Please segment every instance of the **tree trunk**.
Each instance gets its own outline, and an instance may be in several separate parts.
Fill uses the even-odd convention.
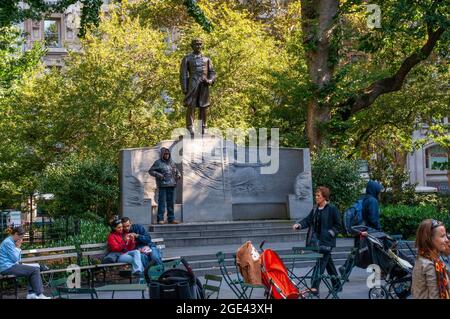
[[[301,24],[303,36],[303,42],[306,53],[306,61],[310,82],[313,88],[311,97],[307,103],[307,133],[310,149],[316,149],[322,147],[325,140],[322,124],[327,123],[331,117],[331,106],[326,101],[324,90],[330,82],[334,73],[338,54],[336,46],[331,45],[331,38],[338,25],[338,19],[339,0],[301,0]],[[421,48],[405,58],[395,73],[374,82],[365,89],[337,106],[340,111],[342,120],[347,120],[356,113],[371,106],[380,95],[397,91],[401,89],[409,72],[418,64],[429,57],[445,30],[443,27],[438,27],[431,21],[427,21],[427,39]]]
[[[330,119],[330,107],[325,105],[321,105],[319,101],[320,90],[324,88],[331,80],[334,70],[334,65],[330,60],[330,55],[338,53],[331,50],[330,41],[333,32],[333,28],[336,24],[335,19],[337,15],[339,4],[339,0],[302,0],[302,22],[303,40],[306,50],[306,61],[310,80],[314,88],[314,93],[308,102],[307,107],[307,132],[310,148],[315,149],[319,148],[323,142],[323,135],[319,126]]]
[[[403,185],[405,173],[405,170],[407,159],[408,152],[404,151],[397,151],[394,153],[393,174],[392,190],[393,198],[393,202],[398,203],[403,190]]]

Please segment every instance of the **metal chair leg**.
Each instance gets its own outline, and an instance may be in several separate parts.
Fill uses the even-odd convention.
[[[15,299],[18,299],[18,287],[17,280],[18,279],[14,278],[13,277],[14,285]]]

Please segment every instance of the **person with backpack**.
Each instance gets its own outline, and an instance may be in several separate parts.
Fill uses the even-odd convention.
[[[311,211],[307,217],[300,221],[296,222],[293,226],[294,231],[308,228],[306,242],[306,246],[315,247],[322,256],[317,262],[311,285],[314,291],[318,294],[321,277],[326,269],[328,274],[333,277],[332,282],[334,289],[340,289],[340,283],[337,278],[338,274],[332,258],[331,251],[336,245],[336,237],[340,230],[341,224],[339,211],[334,205],[330,204],[330,191],[327,187],[321,186],[316,189],[315,195],[316,205]]]
[[[366,194],[363,200],[363,208],[362,212],[363,224],[370,229],[381,231],[380,217],[379,208],[379,204],[378,199],[382,189],[382,185],[378,182],[373,180],[369,180],[366,186]]]
[[[355,235],[354,247],[352,250],[353,258],[355,257],[360,241],[360,236],[367,236],[368,232],[375,231],[381,231],[380,217],[378,197],[382,189],[381,183],[373,180],[368,180],[366,187],[366,192],[355,204],[344,212],[344,227],[347,233]],[[343,266],[339,267],[339,271],[341,275],[348,274],[352,270],[353,266],[351,263],[351,258],[348,258]],[[355,226],[363,226],[361,232],[356,234],[351,228]]]

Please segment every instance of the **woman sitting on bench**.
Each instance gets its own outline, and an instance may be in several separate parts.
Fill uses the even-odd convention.
[[[141,276],[144,270],[143,265],[141,259],[141,254],[139,250],[135,249],[136,244],[134,238],[131,234],[125,234],[123,231],[123,227],[122,223],[120,219],[116,219],[111,222],[111,231],[107,239],[108,248],[109,252],[117,252],[121,254],[116,262],[123,263],[127,263],[132,265],[132,271],[133,275],[137,276]]]
[[[19,264],[21,257],[21,249],[20,249],[25,233],[24,229],[20,226],[13,228],[11,235],[4,240],[0,246],[0,274],[5,275],[12,275],[18,277],[27,277],[29,282],[28,293],[26,299],[52,299],[43,294],[43,286],[39,267]]]

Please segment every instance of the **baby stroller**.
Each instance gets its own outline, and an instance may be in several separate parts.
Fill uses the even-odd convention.
[[[299,299],[297,298],[305,299],[313,296],[309,290],[300,291],[288,275],[288,271],[283,262],[276,252],[270,249],[262,250],[262,246],[264,245],[264,240],[260,246],[262,252],[261,257],[261,272],[262,282],[266,289],[267,298],[278,299]]]
[[[411,291],[412,273],[413,265],[408,261],[399,257],[396,247],[396,241],[385,233],[376,231],[377,232],[369,232],[367,236],[361,236],[358,251],[355,257],[355,265],[361,268],[367,268],[371,263],[379,266],[381,273],[381,279],[386,283],[379,286],[372,287],[369,291],[369,299],[405,299],[410,295]]]

